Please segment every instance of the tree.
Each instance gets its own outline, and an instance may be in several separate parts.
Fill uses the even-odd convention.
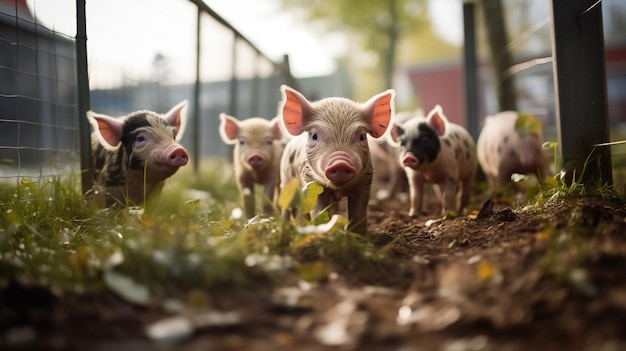
[[[284,7],[303,10],[308,21],[324,23],[330,31],[344,31],[354,36],[364,49],[372,52],[377,56],[383,79],[384,87],[390,87],[395,69],[397,48],[400,38],[409,32],[428,27],[428,21],[425,6],[426,0],[281,0]]]

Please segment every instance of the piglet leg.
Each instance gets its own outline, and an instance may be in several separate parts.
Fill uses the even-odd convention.
[[[275,193],[276,191],[276,180],[275,180],[265,183],[264,186],[264,193],[265,197],[263,200],[263,210],[265,214],[270,214],[273,212],[273,208],[274,204],[273,199],[276,199]]]
[[[411,171],[408,177],[409,185],[410,205],[409,216],[417,216],[421,213],[422,207],[422,203],[424,188],[424,184],[425,180],[422,174],[414,171]]]
[[[348,214],[350,222],[349,230],[362,235],[367,235],[367,206],[370,194],[370,188],[359,191],[356,191],[349,195],[348,196]]]
[[[244,177],[239,179],[240,188],[240,192],[242,200],[244,207],[244,213],[247,218],[252,218],[255,214],[255,210],[254,187],[254,182]]]

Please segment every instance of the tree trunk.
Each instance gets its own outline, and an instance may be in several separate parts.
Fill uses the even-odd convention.
[[[388,41],[389,39],[387,50],[385,57],[384,68],[384,77],[385,89],[391,87],[395,68],[395,63],[396,49],[399,35],[397,5],[397,0],[389,0],[389,13],[391,18],[391,22],[388,29]]]

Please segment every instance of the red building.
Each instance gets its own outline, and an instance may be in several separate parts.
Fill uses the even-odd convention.
[[[404,68],[405,73],[411,83],[417,101],[421,101],[421,106],[426,114],[436,104],[441,104],[449,121],[466,126],[465,106],[464,101],[463,69],[460,61],[418,65]],[[534,65],[517,73],[515,77],[516,81],[518,110],[533,113],[544,122],[545,127],[551,128],[555,126],[555,106],[552,63],[548,61]],[[607,84],[608,108],[611,125],[626,124],[626,46],[606,47],[605,53]],[[483,63],[478,69],[479,91],[479,115],[481,119],[486,115],[498,112],[495,93],[492,82],[493,78],[490,65]],[[529,61],[525,59],[518,63]]]

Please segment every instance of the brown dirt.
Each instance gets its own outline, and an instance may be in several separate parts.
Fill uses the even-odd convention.
[[[145,337],[144,326],[165,316],[161,308],[134,307],[109,293],[95,296],[70,296],[54,301],[52,316],[46,324],[37,327],[42,333],[41,349],[80,350],[423,350],[626,350],[626,206],[621,202],[594,197],[552,200],[539,209],[511,209],[497,202],[492,212],[484,211],[479,218],[464,216],[426,225],[427,216],[410,218],[404,201],[389,201],[372,204],[370,211],[370,231],[377,245],[390,247],[391,260],[366,266],[332,265],[330,277],[317,285],[300,284],[298,289],[280,295],[261,287],[254,296],[221,296],[214,304],[241,314],[241,321],[233,326],[198,328],[192,336],[180,342],[156,343]],[[19,294],[31,293],[40,302],[51,298],[37,289],[30,291],[19,290]],[[296,303],[277,302],[277,296],[295,297]]]

